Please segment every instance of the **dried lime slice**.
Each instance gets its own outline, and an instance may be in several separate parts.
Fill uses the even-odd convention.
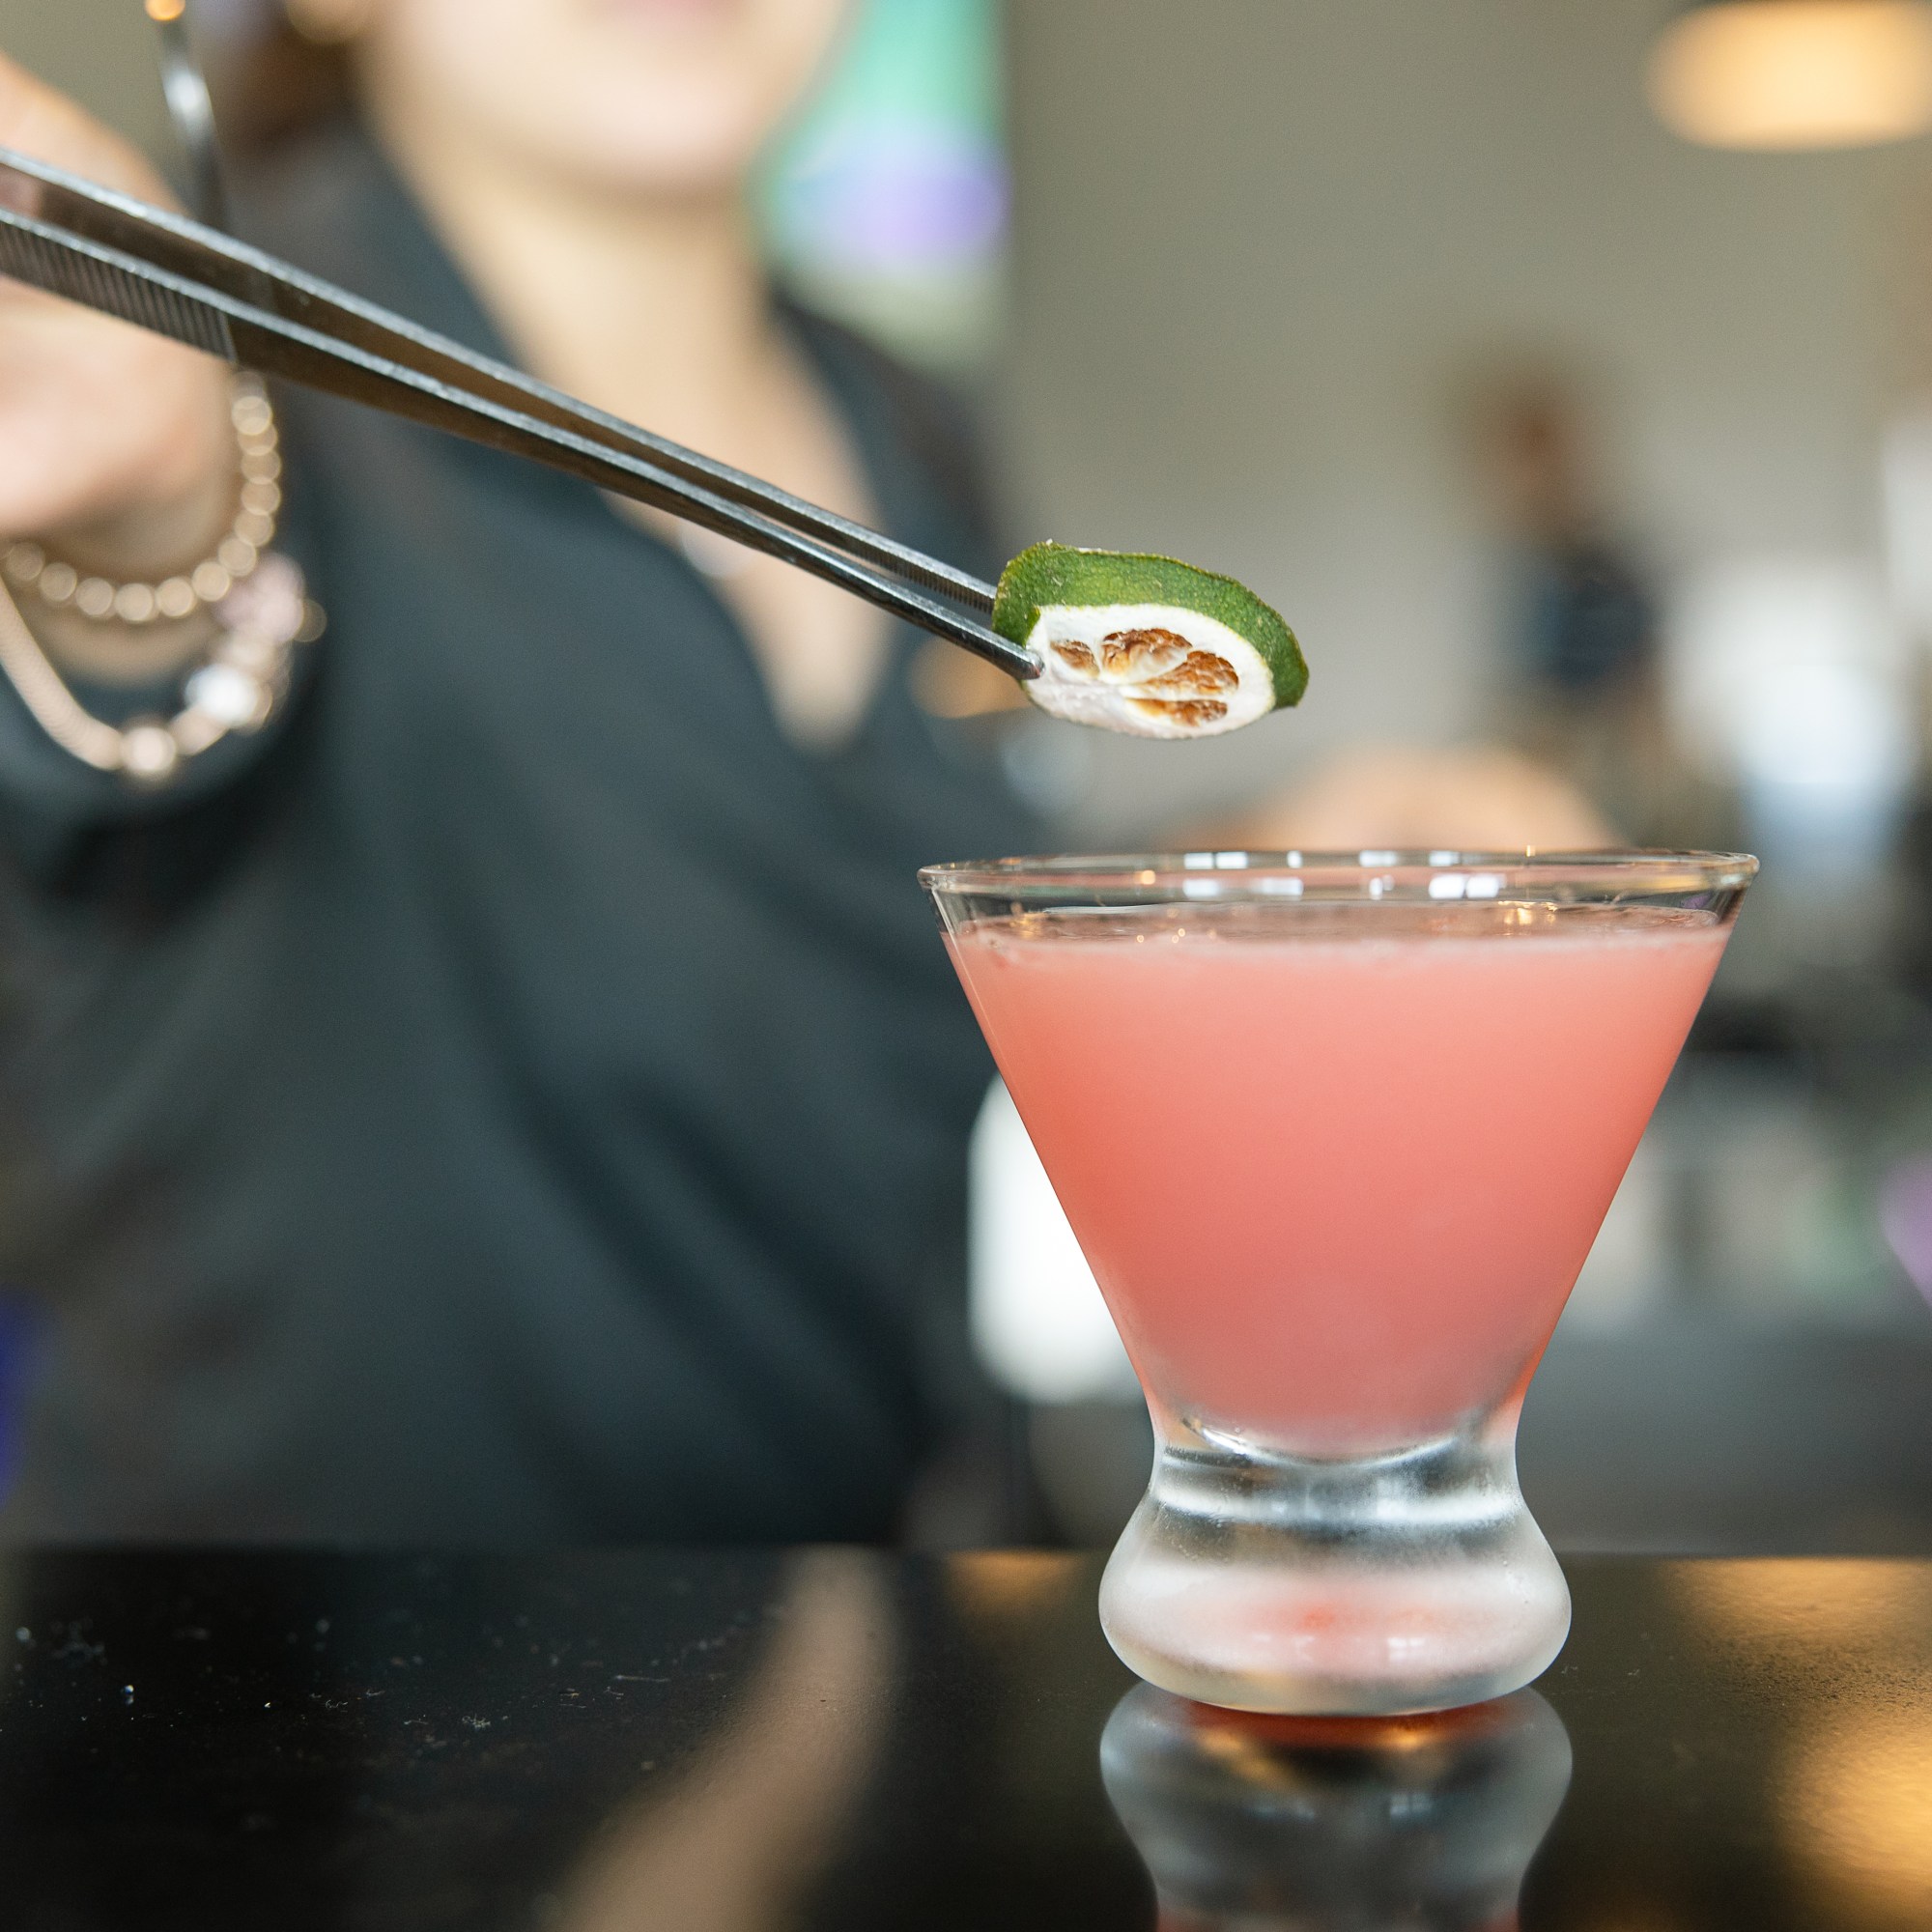
[[[1005,638],[1030,647],[1043,668],[1024,688],[1035,703],[1059,718],[1148,737],[1184,740],[1231,731],[1301,698],[1309,675],[1295,638],[1279,614],[1236,581],[1164,557],[1077,549],[1045,542],[1023,552],[1007,566],[999,583],[992,626]]]

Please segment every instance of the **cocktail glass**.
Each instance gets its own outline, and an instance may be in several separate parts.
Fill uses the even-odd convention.
[[[987,1040],[1108,1302],[1150,1405],[1157,1444],[1151,1486],[1106,1568],[1099,1606],[1108,1640],[1141,1677],[1188,1698],[1256,1711],[1369,1716],[1444,1708],[1507,1695],[1541,1674],[1568,1634],[1568,1587],[1517,1485],[1514,1434],[1525,1389],[1719,963],[1754,861],[1731,854],[1201,853],[1144,857],[1026,859],[931,867],[921,873]]]

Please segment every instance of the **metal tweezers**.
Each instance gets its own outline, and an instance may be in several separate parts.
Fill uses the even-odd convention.
[[[994,586],[845,518],[602,412],[202,225],[106,189],[54,167],[0,147],[0,273],[244,366],[533,460],[796,565],[977,654],[1022,680],[1040,671],[1033,653],[990,630]]]

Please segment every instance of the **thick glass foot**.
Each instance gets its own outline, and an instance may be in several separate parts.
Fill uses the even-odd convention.
[[[1514,1430],[1496,1419],[1484,1431],[1388,1456],[1358,1460],[1304,1459],[1254,1451],[1196,1435],[1159,1443],[1151,1487],[1111,1557],[1100,1590],[1100,1619],[1114,1650],[1143,1679],[1189,1699],[1235,1709],[1293,1714],[1373,1716],[1443,1709],[1501,1697],[1533,1681],[1556,1656],[1569,1630],[1570,1598],[1559,1565],[1520,1496],[1514,1463]]]

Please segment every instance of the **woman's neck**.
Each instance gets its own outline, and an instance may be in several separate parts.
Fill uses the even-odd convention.
[[[532,372],[603,408],[856,519],[875,517],[862,465],[838,413],[772,314],[750,225],[736,198],[606,194],[441,128],[422,100],[388,99],[379,71],[365,71],[365,96],[380,137],[503,332]],[[762,670],[779,724],[801,744],[822,751],[845,741],[856,728],[887,667],[886,624],[876,611],[831,586],[762,556],[736,556],[718,592],[736,612]],[[636,514],[662,538],[676,540],[677,526],[653,512]]]
[[[735,196],[618,196],[530,168],[427,122],[420,113],[387,112],[380,80],[365,95],[378,135],[515,351],[533,372],[588,401],[699,447],[734,440],[732,416],[755,402],[783,354],[749,218]]]

